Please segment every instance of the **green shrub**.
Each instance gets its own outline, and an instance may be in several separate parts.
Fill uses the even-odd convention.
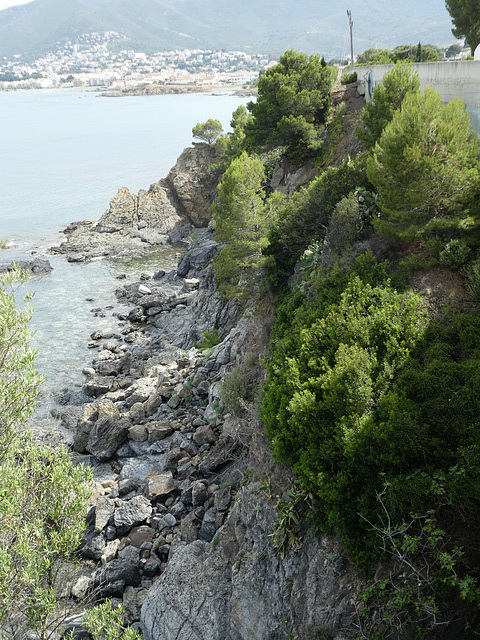
[[[395,112],[401,108],[403,100],[407,94],[418,91],[420,86],[418,75],[413,70],[411,64],[401,63],[396,65],[384,75],[382,83],[375,86],[372,100],[366,104],[361,114],[362,126],[356,125],[356,132],[358,137],[369,150],[373,148],[388,124],[392,119]]]
[[[450,267],[457,270],[464,265],[467,261],[471,252],[470,248],[462,240],[456,239],[452,239],[439,254],[439,262],[443,265]]]
[[[455,514],[461,511],[470,523],[469,534],[462,533],[466,561],[474,567],[472,575],[478,577],[475,541],[480,528],[475,496],[480,490],[480,433],[477,426],[480,407],[480,318],[474,315],[446,313],[441,321],[426,323],[421,301],[407,292],[401,293],[390,286],[383,268],[366,255],[343,269],[319,270],[309,287],[283,296],[276,307],[277,320],[272,332],[271,356],[267,364],[269,376],[263,390],[262,414],[275,456],[292,466],[304,487],[319,499],[318,523],[326,530],[335,529],[341,536],[348,552],[357,562],[366,562],[379,545],[371,526],[378,526],[382,514],[376,498],[385,480],[389,486],[389,510],[395,524],[406,518],[411,511],[440,507],[441,523],[453,541],[457,535]]]
[[[265,250],[269,243],[268,235],[278,216],[279,211],[284,207],[285,196],[278,191],[267,197],[263,187],[265,180],[265,168],[260,159],[243,152],[240,156],[233,160],[223,177],[218,187],[218,197],[212,205],[214,216],[214,234],[217,241],[226,245],[213,259],[213,269],[220,288],[226,296],[244,298],[248,297],[258,284],[258,276],[266,261]]]
[[[269,237],[270,243],[266,253],[274,258],[268,268],[270,277],[273,283],[278,286],[282,286],[294,271],[295,265],[309,245],[316,241],[322,241],[332,212],[338,202],[355,190],[358,186],[367,184],[364,165],[360,159],[353,162],[343,162],[340,167],[329,167],[306,187],[295,193],[281,212],[278,221],[273,227]]]
[[[209,349],[219,344],[220,340],[217,327],[210,330],[208,329],[205,331],[200,341],[194,343],[194,347],[201,350]]]
[[[341,77],[341,85],[345,85],[353,83],[357,81],[357,74],[356,72],[346,73],[344,72]]]
[[[377,280],[378,284],[369,284],[355,274],[349,275],[337,270],[318,283],[312,303],[303,302],[289,319],[280,311],[279,320],[285,324],[282,338],[275,332],[272,343],[273,353],[267,366],[269,374],[263,393],[262,416],[276,456],[291,465],[306,489],[316,494],[323,506],[323,525],[339,529],[350,549],[357,553],[369,535],[366,527],[359,524],[357,513],[374,509],[375,489],[382,470],[390,472],[418,462],[422,431],[413,429],[404,443],[409,423],[396,422],[383,431],[379,429],[376,414],[379,407],[398,404],[399,416],[411,407],[400,398],[385,399],[393,380],[408,360],[410,347],[421,337],[425,323],[420,301],[415,295],[397,293],[380,274],[382,270],[365,256],[354,265],[369,279]],[[382,453],[383,446],[390,441],[391,445]]]
[[[480,260],[477,259],[471,263],[468,267],[466,271],[466,276],[467,290],[476,300],[480,300]]]
[[[113,608],[111,601],[107,600],[106,602],[86,611],[84,615],[84,625],[91,635],[93,640],[140,640],[141,636],[133,628],[124,626],[124,610],[122,604],[116,608]]]
[[[403,101],[401,110],[394,113],[392,119],[383,131],[367,161],[367,175],[379,194],[380,207],[383,215],[374,221],[379,231],[390,237],[410,241],[421,237],[422,231],[431,222],[440,218],[455,219],[464,215],[464,211],[475,205],[479,173],[478,164],[478,138],[472,136],[470,119],[463,103],[457,99],[445,104],[433,89],[427,88],[422,93],[416,92],[408,94]]]
[[[350,194],[349,196],[342,199],[336,206],[332,214],[325,234],[323,254],[323,263],[335,256],[339,256],[350,250],[361,228],[361,222],[359,202],[354,194]]]
[[[239,367],[235,367],[228,373],[223,381],[222,387],[220,393],[220,399],[225,412],[238,416],[242,414],[244,410],[244,406],[241,401],[246,399],[248,390],[248,380],[246,374]]]
[[[58,609],[61,568],[73,561],[83,533],[92,473],[82,465],[74,466],[68,452],[63,448],[56,449],[36,443],[25,427],[25,421],[35,408],[35,400],[41,379],[34,367],[35,354],[29,345],[31,337],[28,328],[31,312],[24,304],[17,304],[16,296],[17,287],[25,282],[27,275],[15,271],[0,276],[0,539],[0,637],[18,640],[25,638],[33,629],[39,638],[49,637],[61,624],[62,616]]]
[[[281,146],[285,148],[286,155],[295,163],[301,163],[307,158],[315,157],[322,144],[320,134],[329,110],[332,81],[332,71],[318,55],[307,55],[290,49],[280,56],[278,64],[270,68],[259,78],[257,101],[249,102],[247,106],[253,117],[248,122],[245,127],[247,145],[250,149],[263,151]]]

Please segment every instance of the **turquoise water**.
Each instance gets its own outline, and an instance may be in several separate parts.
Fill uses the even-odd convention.
[[[117,326],[108,309],[102,318],[91,313],[92,308],[105,307],[115,302],[113,293],[119,282],[114,277],[124,271],[132,280],[139,271],[173,266],[172,256],[157,254],[148,265],[106,260],[84,264],[70,264],[62,257],[48,256],[48,248],[65,239],[60,232],[71,221],[99,219],[120,187],[127,186],[133,193],[148,186],[166,175],[183,149],[192,143],[191,130],[194,125],[211,117],[220,120],[227,130],[233,110],[247,100],[231,96],[215,96],[200,94],[110,98],[102,98],[92,91],[62,90],[0,93],[0,238],[15,245],[0,253],[0,263],[30,258],[34,255],[48,258],[54,268],[52,274],[29,280],[29,289],[35,292],[32,328],[36,331],[35,346],[38,350],[37,366],[46,377],[44,396],[48,397],[55,389],[83,383],[82,368],[90,363],[92,355],[87,346],[90,334],[97,329]]]

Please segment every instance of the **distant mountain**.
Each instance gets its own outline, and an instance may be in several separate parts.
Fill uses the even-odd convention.
[[[126,37],[121,48],[132,48],[149,53],[162,50],[192,48],[238,50],[269,53],[277,56],[290,47],[309,53],[318,52],[328,59],[350,54],[347,9],[351,10],[354,23],[354,47],[357,54],[370,47],[389,48],[408,43],[436,44],[442,46],[455,41],[451,33],[451,20],[443,0],[347,0],[348,4],[319,0],[34,0],[29,3],[0,11],[0,57],[21,54],[22,58],[29,59],[55,49],[57,41],[70,40],[83,33],[114,30]]]

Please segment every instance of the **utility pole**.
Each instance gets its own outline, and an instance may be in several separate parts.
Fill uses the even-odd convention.
[[[349,19],[350,35],[351,55],[351,66],[353,72],[354,67],[354,63],[353,42],[353,26],[352,15],[350,10],[347,10],[347,15]]]

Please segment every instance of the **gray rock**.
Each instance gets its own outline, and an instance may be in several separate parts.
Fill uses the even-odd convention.
[[[203,506],[208,497],[206,486],[202,481],[196,481],[192,487],[191,500],[193,507]]]
[[[177,267],[177,274],[181,277],[185,278],[192,270],[196,272],[202,269],[209,263],[219,250],[220,246],[212,238],[188,249],[182,256]]]
[[[129,423],[125,420],[116,420],[112,418],[102,417],[97,420],[90,433],[86,450],[96,457],[99,461],[106,461],[110,459],[118,448],[127,439]]]
[[[200,529],[198,533],[198,538],[205,541],[210,542],[212,541],[215,535],[216,529],[216,509],[212,507],[206,511]]]
[[[126,533],[132,528],[145,522],[152,515],[152,507],[149,500],[143,496],[137,496],[128,501],[123,502],[121,506],[115,509],[113,523],[120,535]]]
[[[231,487],[225,487],[219,490],[215,495],[215,499],[214,503],[215,507],[218,511],[225,511],[229,508],[231,501]]]
[[[115,504],[113,500],[107,497],[101,497],[96,500],[95,507],[95,531],[100,532],[106,527],[110,519],[114,512],[115,508]]]
[[[99,397],[109,392],[113,387],[113,382],[111,378],[103,376],[98,376],[88,380],[83,386],[82,390],[87,396],[94,397]]]
[[[199,466],[199,470],[203,473],[211,473],[226,463],[232,461],[244,445],[230,436],[226,437],[222,437]]]
[[[198,538],[198,533],[201,523],[201,519],[197,515],[195,510],[193,510],[185,516],[181,521],[180,526],[181,535],[183,540],[188,543],[194,542]]]
[[[126,479],[133,476],[143,480],[145,480],[149,474],[156,474],[161,473],[164,469],[164,460],[165,456],[159,455],[161,456],[147,456],[143,458],[134,457],[123,460],[122,469],[120,473],[120,478]]]
[[[161,566],[161,562],[159,558],[152,554],[147,560],[143,567],[143,575],[150,578],[154,576],[159,570]]]
[[[186,640],[219,640],[239,637],[229,635],[229,624],[230,616],[229,609],[230,589],[223,576],[226,566],[218,562],[208,562],[208,571],[205,571],[205,562],[210,550],[210,544],[198,541],[184,547],[177,547],[167,566],[166,570],[150,590],[142,606],[141,619],[142,629],[145,640],[172,640],[177,637]],[[200,564],[202,571],[197,571]]]
[[[120,497],[124,496],[133,491],[138,491],[138,490],[142,484],[140,478],[130,477],[126,479],[121,479],[118,483],[118,494]]]
[[[100,560],[105,548],[105,538],[91,525],[84,533],[82,537],[82,541],[80,548],[82,555],[93,560]]]
[[[39,258],[35,258],[34,260],[28,261],[22,261],[5,265],[0,265],[0,274],[8,272],[13,270],[17,266],[23,271],[29,271],[31,275],[44,275],[51,272],[53,268],[48,260]]]
[[[193,435],[193,439],[196,445],[200,447],[205,444],[210,444],[216,442],[218,438],[217,437],[210,425],[205,425],[198,428]]]
[[[158,525],[158,529],[161,531],[167,528],[171,528],[175,526],[177,523],[176,517],[171,514],[172,513],[168,513],[159,521]]]
[[[146,428],[148,433],[148,441],[153,443],[154,442],[160,441],[171,435],[173,432],[173,428],[168,424],[157,422],[146,424]]]
[[[176,470],[178,461],[183,457],[184,453],[180,447],[173,447],[167,454],[165,462],[165,467],[164,465],[165,470]]]
[[[121,596],[126,586],[139,586],[141,579],[141,571],[140,554],[139,550],[132,546],[128,546],[119,553],[119,557],[113,560],[103,567],[97,569],[94,575],[94,581],[97,597],[102,597]]]
[[[136,527],[131,530],[129,534],[129,540],[131,545],[138,549],[146,548],[149,544],[151,545],[153,539],[154,533],[153,529],[145,525],[141,525],[143,526]]]
[[[166,472],[149,476],[146,486],[146,495],[148,499],[152,501],[161,496],[167,495],[173,491],[175,487],[171,471],[166,471]]]
[[[333,542],[320,537],[306,536],[300,541],[296,552],[288,551],[283,558],[274,552],[269,538],[278,516],[272,502],[244,487],[240,493],[221,531],[217,532],[218,542],[212,552],[212,545],[204,541],[196,541],[184,546],[178,545],[172,548],[166,569],[148,593],[142,607],[141,622],[145,640],[173,640],[180,637],[184,640],[195,640],[207,638],[211,640],[288,640],[292,628],[298,638],[309,638],[313,628],[327,625],[333,628],[349,629],[354,612],[352,599],[356,586],[346,574],[335,574],[328,562],[328,544],[331,550]],[[190,514],[181,524],[182,535],[186,541],[194,535],[195,515]],[[208,510],[203,521],[211,523],[214,510]],[[339,639],[348,637],[348,631],[334,635]]]

